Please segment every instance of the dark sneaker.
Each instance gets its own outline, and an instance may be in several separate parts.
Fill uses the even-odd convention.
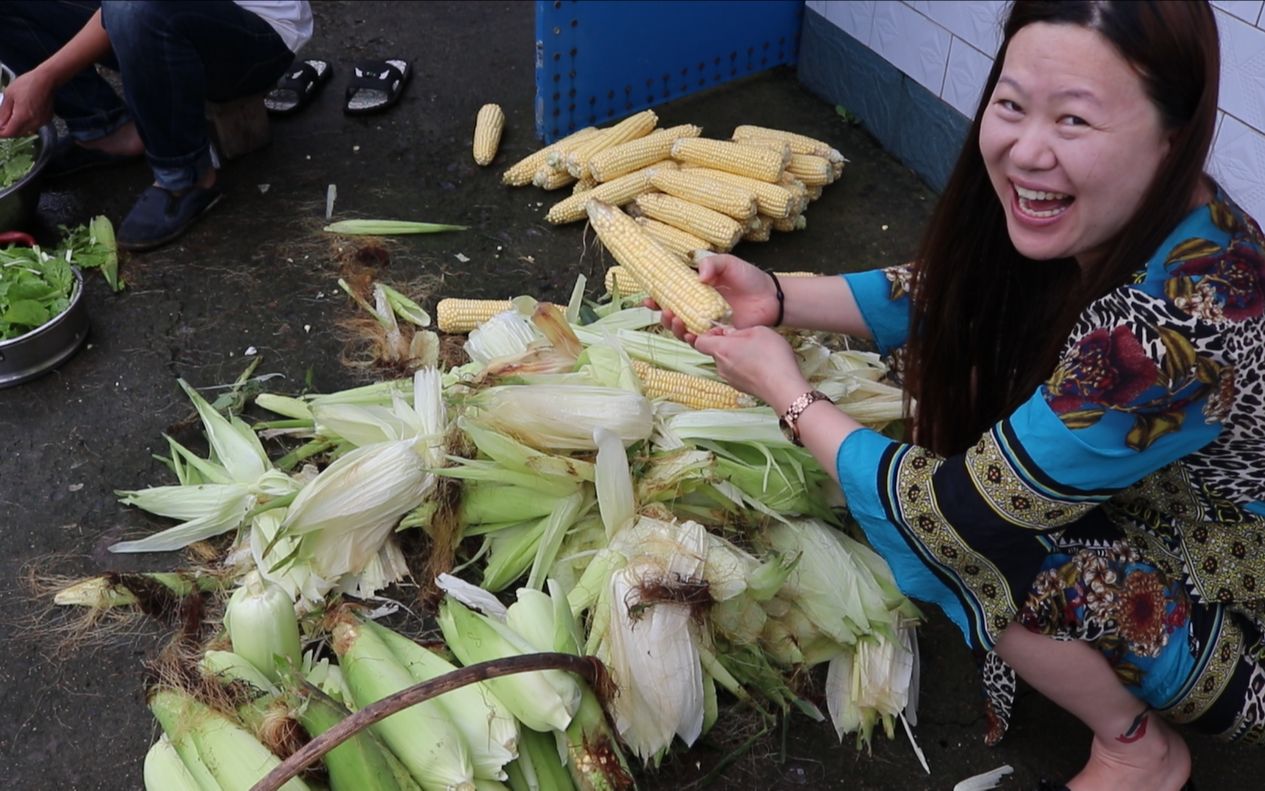
[[[118,248],[131,251],[149,250],[171,242],[181,235],[205,212],[218,202],[223,194],[214,188],[206,189],[196,186],[178,195],[156,186],[149,186],[142,194],[120,226],[117,235]]]

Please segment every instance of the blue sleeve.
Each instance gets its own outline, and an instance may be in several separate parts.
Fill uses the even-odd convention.
[[[885,355],[907,342],[910,313],[909,283],[912,269],[908,263],[898,266],[852,274],[841,275],[849,286],[860,310],[862,318],[870,331],[881,353]]]

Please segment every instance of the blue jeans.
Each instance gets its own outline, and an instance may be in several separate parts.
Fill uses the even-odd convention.
[[[211,165],[204,102],[224,101],[266,91],[290,66],[295,56],[266,21],[228,0],[57,0],[0,0],[0,60],[19,74],[37,66],[72,38],[99,8],[113,51],[99,62],[121,73],[124,95],[122,100],[94,69],[86,69],[57,91],[53,106],[76,140],[89,141],[107,135],[134,119],[158,185],[176,192],[189,188]]]

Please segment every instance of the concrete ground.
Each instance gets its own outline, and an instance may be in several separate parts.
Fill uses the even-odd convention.
[[[533,5],[525,2],[318,2],[318,34],[305,54],[334,62],[334,80],[302,115],[274,122],[272,147],[234,162],[222,173],[226,199],[177,245],[124,262],[128,290],[116,295],[90,276],[87,298],[93,327],[89,345],[54,374],[0,394],[0,713],[0,761],[9,788],[22,789],[135,789],[141,785],[141,759],[157,730],[143,703],[144,664],[159,644],[154,632],[142,629],[70,650],[43,611],[48,602],[22,583],[28,571],[80,574],[161,567],[174,558],[110,556],[104,548],[120,538],[154,531],[158,522],[117,504],[113,491],[170,482],[166,470],[150,454],[166,451],[162,435],[191,415],[176,378],[204,387],[231,382],[242,370],[251,347],[263,358],[256,373],[282,374],[268,383],[274,391],[339,390],[361,380],[339,361],[345,345],[334,323],[354,313],[336,286],[337,268],[320,233],[327,184],[338,185],[337,215],[402,218],[469,224],[466,233],[404,238],[394,250],[386,279],[430,278],[427,308],[440,296],[566,298],[578,272],[600,276],[603,266],[580,225],[552,228],[542,218],[554,195],[500,186],[499,171],[539,145],[533,136]],[[935,614],[921,633],[923,698],[917,736],[933,772],[921,771],[904,736],[877,738],[871,755],[838,744],[829,725],[797,716],[738,751],[760,728],[750,713],[734,707],[704,742],[640,774],[643,787],[947,789],[962,778],[1008,763],[1016,769],[1003,789],[1032,789],[1039,778],[1066,779],[1087,755],[1087,732],[1030,691],[1022,692],[1010,736],[998,748],[985,748],[972,665],[959,637],[945,619]],[[935,196],[824,101],[800,88],[792,69],[779,69],[657,108],[664,124],[699,123],[709,136],[724,137],[740,122],[784,127],[831,141],[852,160],[844,176],[810,209],[808,230],[738,250],[760,265],[828,272],[890,264],[909,258]],[[150,178],[140,163],[49,187],[41,204],[41,235],[104,212],[117,222]],[[352,120],[340,112],[341,91],[356,57],[409,58],[416,72],[400,105],[383,116]],[[1259,789],[1265,755],[1251,747],[1228,747],[1193,738],[1195,777],[1203,788]],[[500,102],[509,118],[499,157],[491,169],[473,165],[469,141],[476,110],[487,101]]]

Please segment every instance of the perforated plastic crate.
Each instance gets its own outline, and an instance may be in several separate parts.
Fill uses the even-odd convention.
[[[734,2],[712,2],[691,0],[626,2],[614,0],[538,0],[536,7],[536,133],[547,143],[585,126],[605,124],[643,109],[779,65],[796,63],[803,7],[801,0],[749,0]]]

